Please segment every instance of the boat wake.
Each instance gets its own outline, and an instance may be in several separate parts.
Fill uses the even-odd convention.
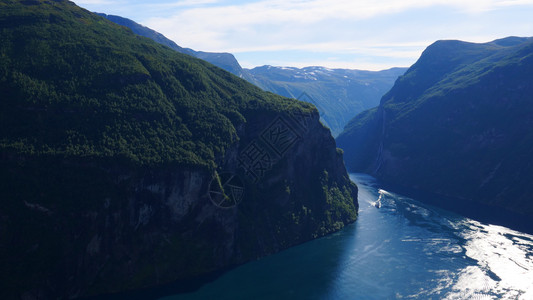
[[[378,199],[374,202],[371,204],[377,208],[381,208],[382,204],[382,200],[384,196],[384,195],[391,196],[392,196],[392,194],[382,189],[379,189],[378,191],[379,195]]]

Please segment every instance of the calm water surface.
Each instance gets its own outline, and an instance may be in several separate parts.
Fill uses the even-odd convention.
[[[374,178],[363,174],[351,174],[351,179],[359,185],[360,216],[357,222],[347,227],[340,232],[287,250],[260,260],[243,265],[228,272],[192,293],[169,296],[164,300],[193,299],[397,299],[533,299],[533,236],[503,227],[481,223],[450,212],[429,206],[390,191],[383,192],[380,209],[374,206],[380,186]]]

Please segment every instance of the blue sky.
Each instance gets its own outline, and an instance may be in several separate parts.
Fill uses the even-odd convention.
[[[379,70],[397,66],[406,67],[414,63],[426,47],[436,40],[445,39],[457,39],[474,42],[485,42],[507,36],[533,36],[533,0],[308,0],[261,0],[257,1],[219,0],[75,0],[78,5],[92,11],[124,16],[160,32],[181,46],[203,51],[233,53],[242,65],[247,68],[264,65],[303,67],[308,66],[321,66],[336,68]]]

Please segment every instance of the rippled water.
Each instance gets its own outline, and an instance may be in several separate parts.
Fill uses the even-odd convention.
[[[361,174],[350,174],[359,187],[360,216],[356,223],[333,235],[306,243],[260,260],[246,264],[230,271],[192,293],[174,295],[164,299],[416,299],[533,299],[533,236],[503,227],[481,223],[450,212],[429,206],[390,191],[383,192],[380,209],[374,206],[380,186],[372,177]]]

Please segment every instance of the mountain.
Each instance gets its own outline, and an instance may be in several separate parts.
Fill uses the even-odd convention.
[[[333,135],[336,136],[341,133],[348,121],[360,112],[377,106],[381,97],[391,88],[397,78],[405,72],[406,68],[396,68],[380,71],[367,71],[343,69],[332,69],[321,67],[313,67],[299,68],[265,66],[246,70],[252,78],[252,82],[265,90],[284,96],[299,99],[314,104],[319,110],[322,122],[331,129]]]
[[[339,134],[350,119],[360,112],[377,106],[381,97],[391,88],[397,78],[405,72],[407,68],[394,68],[382,71],[367,71],[343,69],[330,69],[322,67],[311,67],[301,68],[264,66],[251,69],[243,69],[233,55],[228,53],[217,53],[203,52],[181,47],[161,34],[129,19],[118,16],[102,14],[98,14],[115,23],[129,28],[135,33],[153,40],[175,50],[207,61],[240,77],[268,91],[290,98],[294,98],[311,103],[317,106],[320,112],[322,122],[330,128],[334,137]]]
[[[533,188],[530,183],[533,178],[532,160],[533,152],[533,44],[533,38],[511,37],[481,44],[450,40],[436,42],[427,48],[416,63],[398,80],[393,87],[381,100],[379,107],[364,112],[355,117],[337,139],[338,146],[344,149],[347,169],[371,173],[386,182],[414,190],[427,191],[446,196],[458,206],[488,207],[501,213],[505,211],[522,216],[533,216]]]
[[[177,45],[177,44],[160,33],[126,18],[114,15],[109,15],[102,13],[96,13],[101,16],[102,16],[115,23],[129,28],[136,34],[152,39],[156,42],[166,46],[179,52],[193,56],[211,63],[225,70],[230,72],[239,77],[247,79],[247,75],[233,55],[229,53],[217,53],[198,51],[193,50],[189,48],[184,48]]]
[[[348,178],[342,157],[329,130],[320,124],[318,111],[313,105],[265,92],[234,75],[204,61],[175,51],[78,7],[73,2],[57,0],[5,0],[0,3],[0,188],[0,299],[59,299],[94,296],[148,287],[210,274],[281,250],[340,229],[357,218],[357,188]]]

